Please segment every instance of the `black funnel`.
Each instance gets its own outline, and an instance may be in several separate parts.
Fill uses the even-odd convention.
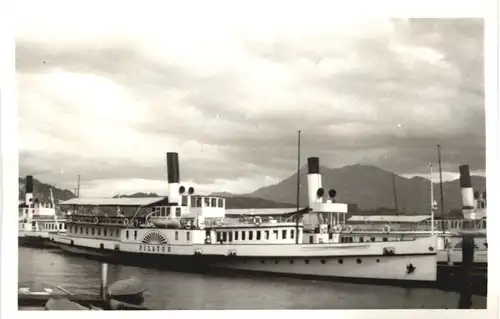
[[[318,174],[320,173],[319,168],[319,158],[317,157],[311,157],[307,159],[308,167],[308,174]]]
[[[178,157],[178,153],[168,152],[167,153],[167,163],[168,179],[168,183],[180,183],[179,164]]]
[[[25,179],[26,187],[26,193],[33,193],[33,176],[29,175],[27,176],[26,177],[26,181]]]

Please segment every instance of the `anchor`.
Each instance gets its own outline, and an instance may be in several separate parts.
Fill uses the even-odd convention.
[[[414,272],[416,268],[411,262],[406,268],[407,268],[407,274],[410,274]]]

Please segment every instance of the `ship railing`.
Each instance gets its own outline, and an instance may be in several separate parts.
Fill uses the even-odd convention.
[[[435,221],[434,226],[435,230],[441,231],[444,230],[485,230],[487,225],[486,220],[439,220]]]

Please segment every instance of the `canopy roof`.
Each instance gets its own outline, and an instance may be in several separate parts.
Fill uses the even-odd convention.
[[[65,201],[58,203],[63,206],[69,205],[84,206],[150,206],[161,202],[167,199],[167,197],[146,197],[142,198],[75,198]]]

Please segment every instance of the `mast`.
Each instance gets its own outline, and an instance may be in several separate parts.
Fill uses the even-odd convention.
[[[429,179],[430,181],[430,196],[431,214],[431,233],[434,234],[434,196],[433,192],[432,169],[432,163],[429,163],[430,173]]]
[[[397,175],[393,173],[392,176],[393,193],[394,197],[394,202],[396,213],[396,215],[400,215],[398,213],[398,206],[397,195],[396,188],[395,175]]]
[[[441,216],[444,221],[444,205],[443,187],[442,174],[441,155],[441,148],[439,144],[437,145],[438,151],[438,156],[439,168],[440,186],[440,193],[441,211]],[[443,232],[444,230],[444,222],[443,223]]]
[[[78,199],[79,198],[80,186],[80,175],[79,173],[78,178],[76,191],[76,195]]]
[[[301,132],[299,129],[298,134],[298,148],[297,169],[297,190],[296,197],[297,195],[296,202],[296,210],[297,208],[296,217],[296,244],[299,244],[299,219],[300,199],[300,136]]]

